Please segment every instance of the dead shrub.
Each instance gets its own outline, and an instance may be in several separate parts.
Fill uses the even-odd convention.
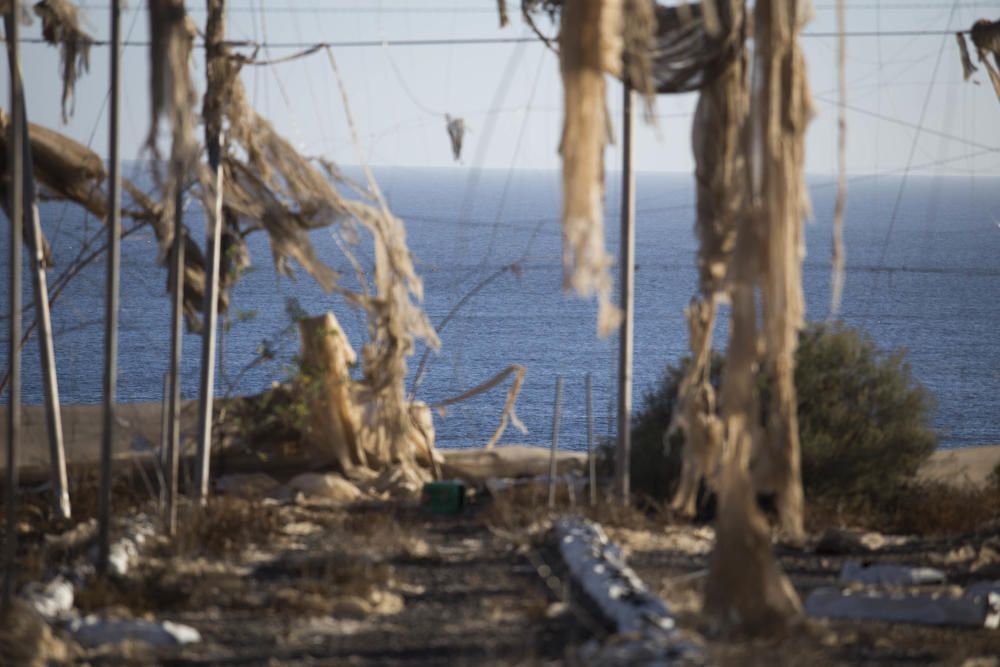
[[[188,505],[182,508],[183,516],[178,522],[178,531],[167,547],[171,555],[200,555],[220,557],[239,552],[250,545],[269,543],[280,531],[280,517],[278,508],[231,497],[220,496],[211,498],[205,506]]]

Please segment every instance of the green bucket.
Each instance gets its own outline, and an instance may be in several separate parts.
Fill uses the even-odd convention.
[[[456,515],[462,512],[466,498],[466,487],[463,481],[457,480],[445,480],[425,483],[423,487],[421,504],[424,509],[432,513],[442,515]]]

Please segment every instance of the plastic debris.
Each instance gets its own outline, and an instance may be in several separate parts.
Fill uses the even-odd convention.
[[[946,577],[944,572],[935,568],[923,567],[911,567],[903,565],[889,564],[864,564],[857,561],[849,560],[843,565],[839,578],[840,583],[859,583],[871,585],[898,586],[941,584],[945,583]]]
[[[843,591],[837,588],[826,587],[815,590],[806,598],[805,609],[810,616],[850,619],[873,620],[943,626],[979,627],[996,630],[1000,624],[1000,582],[970,587],[961,597],[939,593],[890,593],[879,591]]]
[[[91,648],[107,644],[114,644],[129,640],[145,642],[154,646],[177,646],[200,642],[202,638],[197,630],[188,626],[168,621],[159,622],[131,619],[103,619],[93,615],[71,622],[69,629],[75,639],[82,647]]]

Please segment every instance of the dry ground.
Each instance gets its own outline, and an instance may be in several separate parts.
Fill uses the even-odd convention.
[[[547,519],[544,490],[528,486],[492,499],[484,495],[459,517],[431,516],[412,502],[387,501],[341,506],[302,499],[284,504],[216,497],[204,512],[183,507],[178,538],[153,540],[139,565],[123,580],[105,583],[90,578],[78,592],[76,604],[83,612],[176,621],[199,629],[204,641],[181,649],[150,651],[137,644],[74,653],[75,664],[268,665],[297,664],[530,664],[571,662],[577,646],[603,631],[586,609],[562,604],[568,591],[564,581],[555,586],[538,575],[539,565],[551,564],[556,576],[560,572],[543,537]],[[784,639],[761,643],[708,639],[708,655],[714,663],[729,665],[964,665],[967,660],[1000,656],[1000,631],[950,629],[866,622],[810,621]],[[622,544],[639,575],[670,604],[685,629],[703,632],[707,627],[699,612],[700,593],[713,537],[711,527],[675,522],[665,513],[619,509],[603,502],[597,510],[569,505],[565,494],[560,494],[560,511],[582,512],[603,523],[613,539]],[[959,535],[917,536],[866,554],[815,553],[815,542],[805,549],[776,548],[782,564],[803,597],[816,586],[833,585],[846,557],[943,568],[954,585],[1000,578],[1000,523],[993,521]],[[86,546],[65,550],[54,548],[50,536],[74,527],[51,520],[44,496],[27,494],[20,510],[21,583],[41,579],[62,566],[86,560]],[[121,478],[114,502],[119,514],[154,508],[140,484]],[[77,480],[75,498],[78,518],[94,514],[92,482]]]

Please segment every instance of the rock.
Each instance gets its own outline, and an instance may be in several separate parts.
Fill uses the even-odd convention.
[[[953,565],[966,562],[971,561],[976,557],[976,551],[973,546],[967,544],[943,554],[935,553],[929,554],[928,558],[933,563],[937,565]]]
[[[253,499],[266,497],[279,488],[280,483],[269,475],[259,472],[242,474],[237,473],[221,476],[215,482],[215,488],[219,493],[245,499]]]
[[[992,657],[980,656],[981,657],[967,658],[961,665],[961,667],[1000,667],[1000,658],[996,657]]]
[[[57,577],[44,586],[38,583],[29,584],[26,588],[24,595],[30,605],[44,618],[49,621],[60,617],[68,613],[73,609],[74,599],[74,590],[72,584],[62,577]]]
[[[943,584],[946,579],[945,573],[935,568],[919,567],[910,567],[902,565],[888,564],[863,564],[856,561],[850,560],[844,563],[839,578],[840,583],[860,583],[870,585],[897,586],[935,584]]]
[[[404,607],[404,602],[401,596],[392,592],[375,589],[369,594],[369,601],[372,606],[372,611],[377,614],[382,615],[392,615],[400,613]]]
[[[362,619],[370,615],[373,610],[369,602],[362,598],[354,596],[348,596],[335,601],[331,611],[331,615],[338,618]]]
[[[355,502],[363,498],[363,494],[358,487],[338,474],[332,473],[323,474],[315,473],[303,473],[290,480],[286,486],[290,491],[300,493],[308,497],[319,498],[344,503]]]
[[[94,616],[88,616],[70,623],[69,629],[74,638],[82,647],[93,648],[106,644],[115,644],[127,641],[139,641],[155,646],[177,646],[200,642],[202,637],[196,629],[169,621],[157,622],[134,619],[107,619]]]
[[[975,558],[970,567],[972,572],[979,572],[986,568],[995,568],[1000,567],[1000,539],[995,538],[981,545],[978,553]]]
[[[414,498],[419,496],[428,478],[422,474],[422,470],[411,466],[398,465],[385,469],[372,483],[372,487],[377,493],[386,494],[393,497]]]
[[[49,626],[41,616],[28,604],[20,600],[15,600],[6,614],[0,612],[0,665],[16,665],[20,667],[43,667],[49,664],[63,664],[68,661],[67,648],[65,644],[53,635]]]
[[[95,539],[97,534],[97,523],[96,519],[90,519],[61,534],[55,535],[46,534],[44,538],[46,545],[54,551],[67,552],[82,548]]]
[[[285,535],[294,536],[306,536],[320,532],[323,529],[318,525],[308,521],[306,522],[297,522],[285,525],[282,527],[282,531]]]

